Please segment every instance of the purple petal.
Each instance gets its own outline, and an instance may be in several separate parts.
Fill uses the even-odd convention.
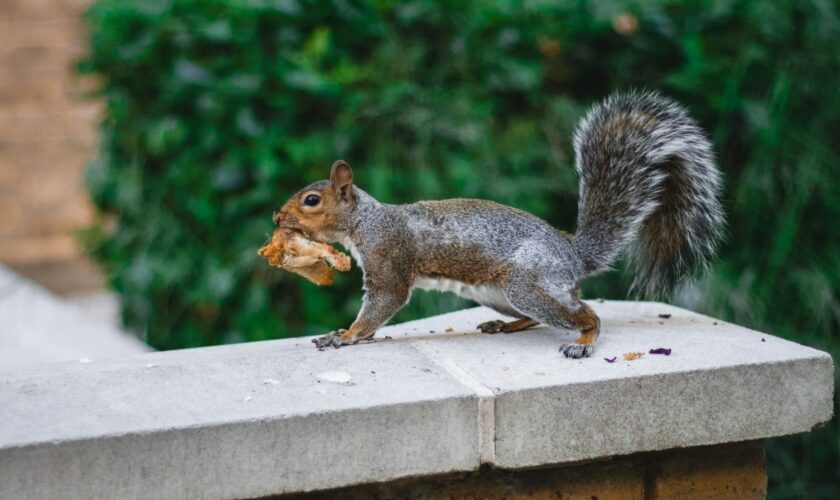
[[[658,348],[649,350],[650,355],[651,354],[655,354],[670,355],[672,351],[670,348]]]
[[[613,358],[604,358],[604,359],[606,362],[611,363],[615,362],[617,358],[615,357],[611,357]]]

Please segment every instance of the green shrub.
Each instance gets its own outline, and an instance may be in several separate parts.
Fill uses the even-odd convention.
[[[98,75],[106,107],[99,159],[89,167],[88,182],[102,220],[84,234],[86,244],[121,296],[124,321],[161,349],[311,334],[348,325],[360,304],[360,272],[337,276],[336,286],[324,290],[269,267],[255,255],[272,230],[271,213],[298,187],[326,176],[332,160],[343,157],[355,167],[359,184],[383,201],[396,202],[457,196],[488,198],[529,210],[568,230],[574,228],[577,185],[569,136],[577,119],[591,102],[618,88],[652,87],[681,100],[711,133],[725,174],[730,237],[708,279],[679,296],[684,305],[838,353],[840,323],[840,136],[840,102],[836,78],[840,71],[840,14],[836,3],[821,0],[596,2],[568,1],[431,2],[278,0],[204,1],[99,0],[87,14],[92,45],[79,69]],[[838,427],[835,422],[824,430],[770,444],[772,492],[777,497],[838,496]],[[397,321],[462,306],[457,298],[419,293]],[[628,276],[612,273],[587,281],[586,295],[624,298]]]

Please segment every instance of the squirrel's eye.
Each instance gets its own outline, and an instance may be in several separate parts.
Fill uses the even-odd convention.
[[[319,195],[313,194],[309,194],[304,200],[304,205],[312,207],[316,206],[320,203],[321,199]]]

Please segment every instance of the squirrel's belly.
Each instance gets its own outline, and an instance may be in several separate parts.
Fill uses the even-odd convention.
[[[502,308],[509,308],[511,307],[502,289],[497,286],[491,285],[473,285],[454,280],[442,278],[430,278],[420,277],[415,280],[413,287],[425,290],[435,290],[443,292],[450,292],[467,299],[473,300],[483,305],[494,306]]]

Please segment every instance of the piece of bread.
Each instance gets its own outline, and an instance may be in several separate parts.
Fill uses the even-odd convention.
[[[298,231],[286,228],[278,228],[273,234],[270,242],[258,250],[258,254],[266,258],[269,264],[300,275],[317,285],[331,285],[333,281],[333,269],[341,271],[348,271],[351,266],[349,257],[328,245],[307,239]]]

